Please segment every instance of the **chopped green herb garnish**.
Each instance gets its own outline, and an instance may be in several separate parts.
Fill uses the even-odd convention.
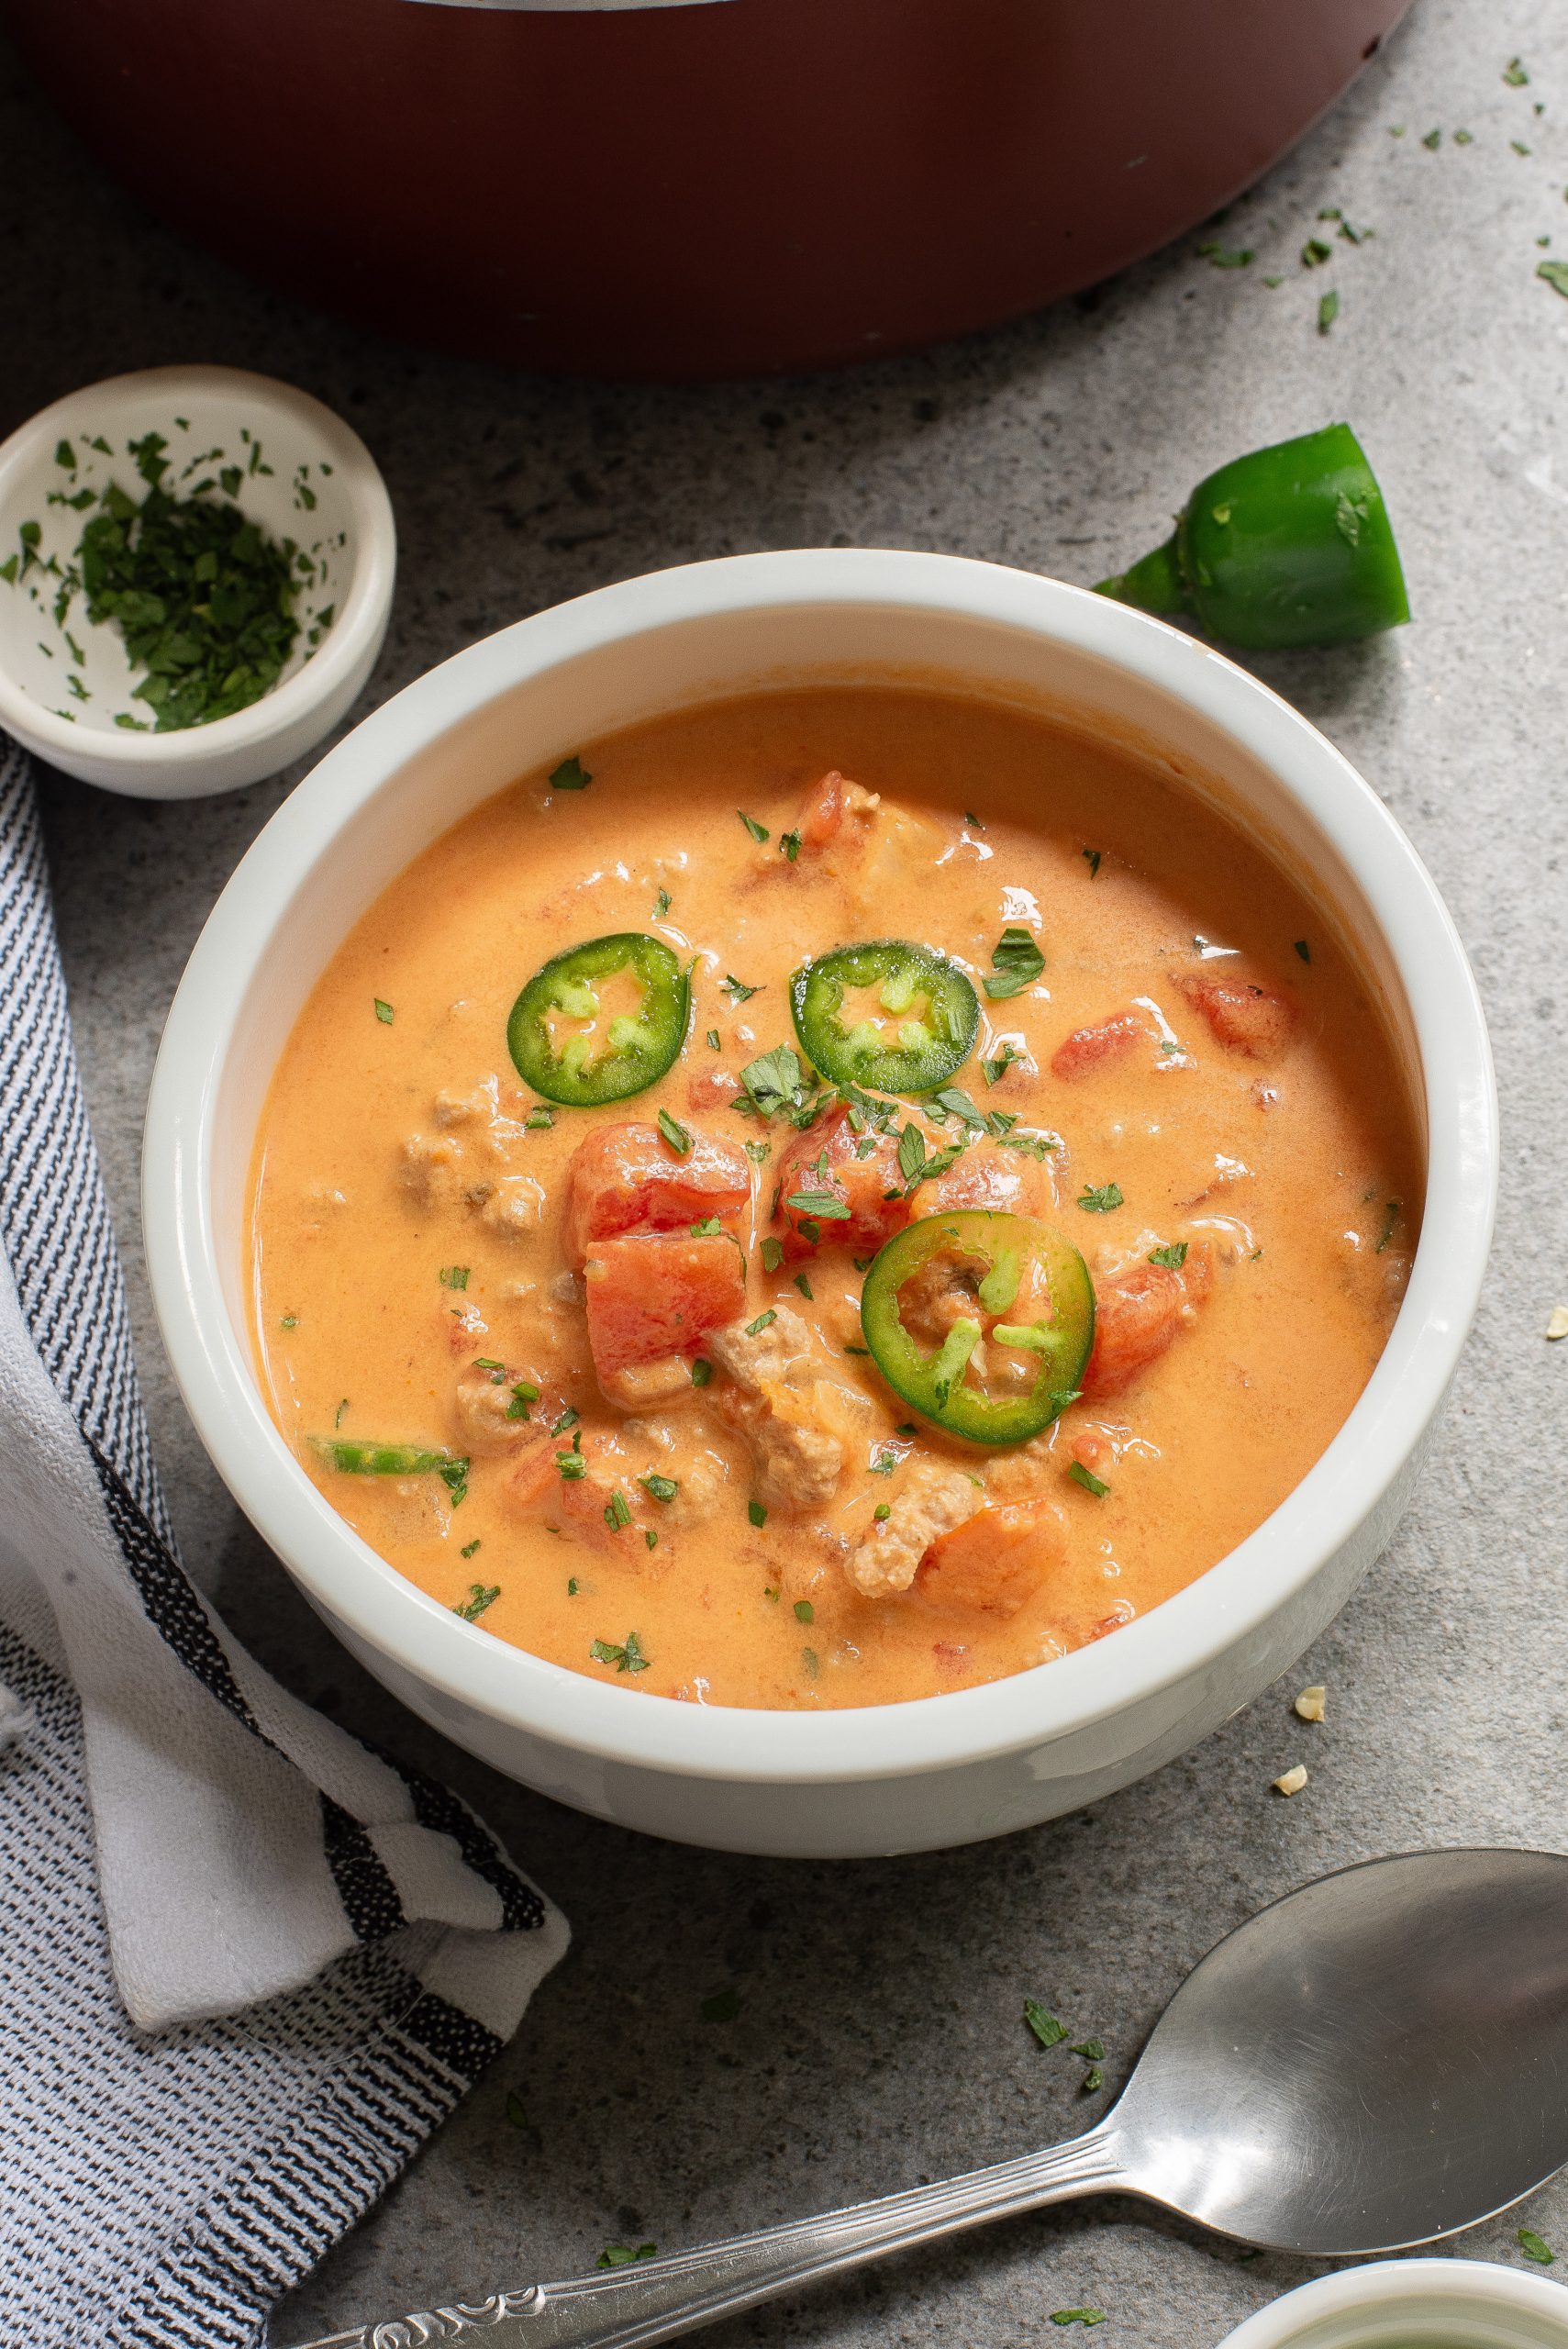
[[[807,1276],[804,1271],[794,1275],[793,1284],[806,1300],[814,1302],[814,1295]]]
[[[762,825],[743,810],[737,809],[740,819],[753,841],[760,844],[765,843],[771,837],[769,829]]]
[[[1329,333],[1340,312],[1340,295],[1336,290],[1331,289],[1321,297],[1318,305],[1318,332],[1324,335]]]
[[[394,1007],[388,1002],[380,998],[373,998],[373,1007],[376,1019],[380,1023],[390,1025],[394,1023],[395,1016]]]
[[[780,836],[779,846],[781,851],[789,862],[794,863],[797,860],[802,843],[799,830],[786,832]]]
[[[554,1113],[548,1105],[540,1103],[534,1105],[524,1120],[525,1130],[547,1130],[554,1129]]]
[[[612,1491],[609,1501],[603,1512],[605,1521],[611,1530],[617,1531],[624,1529],[631,1520],[629,1508],[622,1493],[617,1488]]]
[[[291,1330],[298,1327],[298,1316],[292,1314],[281,1317],[280,1327],[284,1330]]]
[[[899,1464],[899,1454],[890,1447],[884,1447],[869,1464],[868,1473],[884,1475],[891,1475]]]
[[[1539,2233],[1529,2228],[1520,2228],[1517,2234],[1517,2240],[1525,2255],[1534,2263],[1544,2266],[1555,2264],[1555,2254]]]
[[[801,1062],[793,1047],[782,1045],[749,1063],[740,1072],[740,1081],[751,1108],[765,1119],[779,1113],[787,1117],[803,1130],[810,1124],[816,1112],[815,1098],[808,1098]]]
[[[964,822],[973,829],[984,831],[985,827],[982,820],[973,811],[964,811]]]
[[[592,774],[585,770],[577,755],[573,754],[561,763],[550,774],[549,780],[550,788],[560,790],[583,790],[593,781]]]
[[[891,1515],[891,1505],[885,1501],[876,1505],[873,1514],[874,1522],[885,1522]]]
[[[505,1416],[508,1420],[526,1419],[529,1417],[530,1406],[540,1398],[540,1388],[534,1383],[525,1379],[513,1383],[509,1400]]]
[[[567,1432],[577,1425],[580,1416],[574,1408],[568,1406],[550,1430],[552,1435],[559,1436]],[[580,1442],[580,1438],[573,1440]]]
[[[1096,1476],[1081,1463],[1074,1461],[1070,1465],[1067,1472],[1069,1479],[1097,1498],[1103,1498],[1108,1495],[1110,1488],[1109,1485]]]
[[[807,1678],[814,1679],[819,1675],[819,1659],[816,1651],[810,1647],[804,1647],[801,1652],[802,1667]]]
[[[721,987],[737,1004],[748,1000],[761,990],[757,987],[745,985],[732,974],[727,974],[721,983]]]
[[[806,1190],[787,1195],[785,1204],[804,1215],[820,1221],[851,1220],[851,1211],[847,1202],[836,1193],[821,1190]]]
[[[560,1475],[564,1481],[579,1481],[586,1478],[587,1462],[579,1450],[574,1449],[568,1451],[558,1451],[555,1456]]]
[[[1008,1069],[1023,1056],[1011,1042],[1004,1041],[997,1054],[982,1060],[982,1068],[988,1086],[996,1084]]]
[[[595,2266],[602,2269],[608,2269],[633,2264],[656,2256],[656,2245],[646,2242],[634,2249],[622,2245],[608,2245],[600,2254]]]
[[[1311,952],[1308,941],[1304,939],[1294,941],[1295,951],[1304,963],[1311,964]]]
[[[484,1586],[475,1582],[471,1587],[467,1599],[452,1608],[452,1612],[467,1621],[476,1620],[500,1596],[500,1586]]]
[[[759,1335],[778,1319],[776,1310],[773,1308],[767,1308],[751,1322],[746,1325],[745,1334],[751,1338]]]
[[[812,1624],[815,1619],[814,1604],[807,1600],[801,1600],[794,1603],[793,1612],[796,1620],[803,1624]]]
[[[651,1472],[638,1480],[652,1497],[662,1503],[670,1503],[674,1499],[679,1490],[678,1481],[660,1474]]]
[[[233,505],[198,495],[179,502],[159,484],[167,464],[162,436],[149,432],[129,451],[150,489],[140,507],[112,481],[105,490],[75,551],[89,619],[117,626],[132,669],[145,673],[131,696],[149,707],[155,730],[172,730],[212,722],[252,705],[276,683],[298,637],[292,541],[276,542]]]
[[[646,1549],[651,1551],[657,1547],[659,1536],[656,1531],[651,1528],[647,1528],[642,1531]]]
[[[696,1237],[718,1236],[722,1233],[723,1226],[719,1217],[710,1216],[693,1222],[689,1227],[690,1236]]]
[[[665,1141],[681,1156],[688,1155],[693,1148],[693,1138],[689,1130],[664,1109],[660,1108],[657,1119],[658,1128]]]
[[[1041,2046],[1048,2049],[1067,2039],[1067,2027],[1035,2000],[1026,1999],[1023,2005],[1023,2018]]]
[[[993,952],[993,968],[983,982],[988,998],[1004,999],[1017,995],[1039,977],[1044,967],[1044,959],[1031,932],[1020,925],[1007,925]]]
[[[339,1404],[334,1418],[334,1431],[340,1429],[342,1419],[349,1407],[349,1398],[345,1397]]]
[[[761,1530],[765,1524],[768,1512],[764,1506],[753,1498],[748,1502],[748,1516],[750,1523],[755,1528]]]
[[[654,909],[655,918],[662,919],[670,912],[673,901],[668,891],[661,886],[656,896]]]
[[[1159,1246],[1149,1252],[1147,1262],[1177,1271],[1184,1264],[1189,1250],[1189,1242],[1181,1241]]]
[[[651,1660],[641,1652],[637,1634],[634,1631],[629,1632],[624,1644],[619,1646],[599,1640],[592,1642],[589,1653],[593,1660],[606,1664],[613,1664],[618,1673],[634,1673],[648,1668]]]
[[[776,1271],[783,1263],[783,1244],[776,1237],[766,1236],[761,1243],[762,1258],[764,1269],[769,1272]]]
[[[568,1596],[575,1596],[579,1594],[580,1585],[578,1580],[575,1576],[568,1578],[566,1588]]]
[[[1114,1181],[1099,1186],[1086,1186],[1076,1202],[1084,1211],[1104,1214],[1111,1211],[1124,1205],[1124,1194]]]
[[[710,1049],[717,1052],[721,1048],[721,1041],[719,1032],[717,1029],[710,1029],[706,1033],[706,1041]]]
[[[691,1367],[691,1382],[694,1387],[705,1387],[712,1378],[714,1366],[710,1361],[699,1357],[693,1360]]]
[[[1373,1253],[1384,1252],[1393,1237],[1402,1208],[1402,1203],[1396,1199],[1386,1202],[1385,1219],[1380,1236],[1374,1245]]]
[[[701,2004],[701,2013],[704,2021],[710,2022],[727,2022],[734,2021],[740,2013],[741,2002],[738,1990],[733,1987],[726,1987],[704,1999]]]
[[[465,1561],[473,1557],[478,1551],[482,1545],[480,1538],[476,1538],[462,1548],[460,1554]]]
[[[1082,857],[1089,863],[1091,879],[1096,878],[1103,860],[1102,852],[1089,848],[1085,848],[1081,851]]]
[[[467,1290],[471,1269],[467,1266],[454,1264],[439,1268],[438,1276],[440,1286],[450,1290],[458,1291]]]
[[[870,1349],[862,1345],[851,1343],[844,1346],[843,1351],[846,1355],[854,1356],[869,1356]]]

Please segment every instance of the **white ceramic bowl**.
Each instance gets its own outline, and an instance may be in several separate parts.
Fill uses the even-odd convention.
[[[278,812],[239,868],[199,940],[172,1010],[152,1085],[145,1150],[144,1209],[151,1284],[174,1371],[198,1431],[238,1501],[353,1653],[417,1712],[507,1773],[584,1810],[678,1839],[761,1853],[859,1854],[947,1845],[1014,1830],[1096,1798],[1183,1752],[1253,1698],[1319,1633],[1386,1541],[1407,1498],[1477,1300],[1490,1237],[1496,1177],[1496,1101],[1484,1019],[1462,945],[1429,875],[1374,795],[1319,732],[1251,675],[1175,629],[1080,589],[955,557],[844,550],[744,556],[638,578],[530,618],[464,651],[398,695],[337,747]],[[1147,741],[1266,841],[1355,952],[1383,997],[1424,1108],[1429,1159],[1423,1230],[1407,1296],[1384,1356],[1346,1424],[1307,1479],[1252,1536],[1178,1597],[1101,1642],[1002,1682],[891,1707],[808,1713],[703,1708],[604,1685],[533,1657],[461,1620],[381,1561],[314,1488],[272,1424],[256,1382],[246,1323],[245,1203],[252,1142],[268,1080],[302,1001],[350,925],[420,849],[514,776],[645,715],[746,686],[826,674],[885,680],[914,669],[1011,701],[1047,702]]]
[[[345,713],[366,680],[384,637],[395,576],[395,536],[387,489],[363,442],[338,416],[310,395],[268,377],[229,368],[175,366],[121,375],[75,391],[36,415],[0,445],[0,563],[17,558],[17,577],[0,580],[0,725],[50,763],[80,779],[137,796],[198,796],[257,782],[314,749]],[[147,717],[117,626],[88,623],[80,594],[61,619],[54,615],[61,571],[69,566],[90,511],[63,502],[114,480],[139,503],[148,487],[127,447],[152,431],[168,442],[164,485],[180,494],[233,466],[240,473],[233,501],[275,540],[293,539],[313,565],[295,606],[302,625],[295,651],[275,685],[251,707],[204,726],[153,734],[117,725],[117,716]],[[19,533],[28,523],[39,524],[37,560],[29,562]]]
[[[1568,2289],[1543,2275],[1485,2262],[1456,2258],[1425,2257],[1373,2262],[1323,2276],[1278,2298],[1227,2335],[1222,2349],[1568,2349]]]

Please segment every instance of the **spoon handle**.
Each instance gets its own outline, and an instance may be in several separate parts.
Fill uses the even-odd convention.
[[[1125,2181],[1111,2131],[1105,2126],[1060,2146],[860,2205],[569,2281],[515,2288],[479,2302],[449,2304],[333,2334],[301,2349],[411,2349],[484,2334],[484,2349],[622,2349],[665,2341],[822,2276],[841,2272],[882,2255],[1030,2208],[1115,2188]]]

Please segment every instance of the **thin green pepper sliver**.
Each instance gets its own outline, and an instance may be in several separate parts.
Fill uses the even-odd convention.
[[[1055,1230],[1031,1218],[982,1211],[959,1211],[913,1221],[884,1246],[872,1264],[862,1292],[862,1331],[879,1371],[900,1397],[944,1431],[979,1444],[996,1445],[1024,1442],[1048,1426],[1077,1391],[1094,1340],[1095,1301],[1091,1278],[1080,1252]],[[956,1319],[939,1347],[925,1345],[905,1326],[900,1298],[906,1285],[945,1255],[952,1260],[954,1292],[973,1294],[983,1311],[987,1286],[1008,1294],[1010,1314],[1020,1293],[1039,1301],[1035,1274],[1043,1275],[1051,1310],[1029,1319],[993,1324],[993,1335],[1039,1364],[1031,1386],[992,1395],[970,1376],[972,1358],[983,1340],[979,1312]]]
[[[1170,539],[1123,573],[1101,583],[1096,592],[1156,614],[1192,618],[1207,636],[1249,650],[1291,649],[1354,640],[1402,625],[1411,617],[1399,556],[1380,486],[1353,432],[1343,423],[1244,455],[1208,475],[1191,495]]]
[[[470,1463],[467,1458],[442,1451],[409,1445],[316,1437],[309,1439],[312,1448],[327,1465],[341,1473],[364,1475],[407,1476],[435,1473],[454,1489],[465,1480]]]
[[[792,1013],[802,1049],[817,1072],[832,1083],[885,1094],[915,1097],[941,1085],[963,1064],[973,1049],[979,1024],[979,1004],[973,986],[957,964],[928,946],[903,940],[884,940],[842,946],[801,965],[789,979]],[[846,1028],[842,1016],[846,994],[850,990],[875,990],[878,1008],[890,1024],[879,1028],[871,1019]]]
[[[566,950],[545,963],[518,996],[507,1021],[507,1042],[512,1060],[523,1080],[548,1100],[568,1107],[592,1107],[629,1097],[656,1081],[673,1063],[684,1043],[690,1015],[689,978],[666,943],[646,933],[615,933]],[[603,1016],[596,985],[624,971],[630,971],[642,991],[637,1013]],[[558,1045],[550,1026],[552,1013],[564,1022],[584,1021]]]

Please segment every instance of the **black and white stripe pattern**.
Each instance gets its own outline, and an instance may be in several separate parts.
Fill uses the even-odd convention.
[[[26,760],[0,738],[0,1230],[20,1312],[0,1296],[0,1399],[11,1457],[0,1461],[0,2066],[7,2084],[6,2163],[0,2174],[0,2338],[62,2349],[89,2335],[115,2349],[250,2349],[263,2337],[266,2310],[374,2199],[499,2045],[565,1941],[562,1920],[450,1792],[309,1714],[236,1648],[183,1573],[150,1453],[114,1237],[76,1071],[31,775]],[[235,1865],[236,1842],[265,1859],[265,1910],[245,1913],[250,1870]]]

